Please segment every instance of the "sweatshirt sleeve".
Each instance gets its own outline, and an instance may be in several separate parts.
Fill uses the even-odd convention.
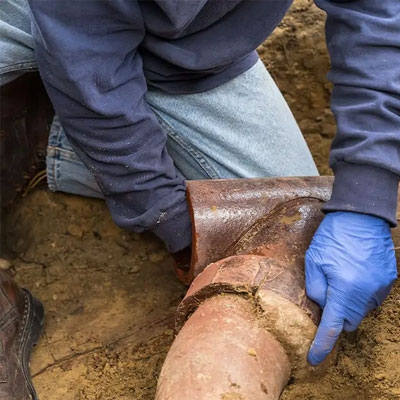
[[[158,123],[157,119],[145,100],[146,84],[142,68],[142,61],[137,49],[144,37],[144,25],[138,1],[115,0],[111,1],[66,1],[29,0],[33,18],[32,28],[35,41],[35,49],[41,75],[53,104],[74,149],[96,179],[103,193],[114,220],[119,226],[138,232],[150,229],[163,240],[171,252],[178,251],[189,245],[191,240],[190,223],[186,202],[184,179],[176,170],[166,150],[166,136]]]
[[[394,226],[396,222],[397,195],[400,172],[400,0],[315,0],[316,4],[327,12],[326,34],[331,60],[331,70],[328,76],[334,85],[331,101],[331,106],[337,120],[337,135],[333,142],[330,157],[330,164],[335,174],[332,198],[324,207],[325,211],[341,210],[365,213],[384,218]]]

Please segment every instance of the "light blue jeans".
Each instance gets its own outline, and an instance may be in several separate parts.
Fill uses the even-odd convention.
[[[146,100],[158,117],[159,122],[168,136],[167,148],[177,168],[186,179],[205,179],[284,176],[309,176],[318,174],[315,164],[294,118],[281,93],[261,61],[258,61],[252,68],[230,81],[212,90],[196,94],[169,94],[158,90],[148,89]],[[30,32],[30,13],[26,0],[0,0],[0,85],[7,83],[22,74],[37,68],[32,38]],[[50,132],[47,153],[47,176],[50,189],[54,191],[60,191],[94,197],[102,197],[101,191],[91,174],[74,152],[57,117],[55,117]]]

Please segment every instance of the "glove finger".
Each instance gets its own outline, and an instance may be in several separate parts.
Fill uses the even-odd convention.
[[[305,274],[306,292],[308,297],[315,302],[322,308],[325,306],[326,301],[327,287],[328,287],[326,277],[319,267],[310,254],[310,251],[307,251],[305,259]]]
[[[328,298],[327,302],[322,315],[321,321],[314,340],[308,354],[308,360],[312,365],[316,365],[322,362],[332,350],[343,328],[344,320],[341,312],[337,309],[332,301]]]

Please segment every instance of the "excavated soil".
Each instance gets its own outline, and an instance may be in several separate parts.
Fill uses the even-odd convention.
[[[28,195],[9,216],[7,239],[11,249],[12,269],[18,282],[29,289],[43,301],[47,312],[45,333],[32,358],[32,373],[41,400],[153,400],[160,367],[173,339],[173,312],[186,290],[172,274],[172,261],[159,241],[150,235],[129,234],[115,227],[102,201],[55,194],[39,189]],[[311,0],[297,0],[286,18],[270,39],[259,48],[260,53],[290,104],[316,160],[321,173],[329,173],[327,160],[330,142],[335,130],[335,125],[328,105],[330,86],[325,77],[328,65],[323,33],[323,14],[314,7]],[[397,285],[384,305],[365,320],[357,333],[343,336],[340,342],[338,360],[325,377],[314,382],[290,384],[282,396],[283,400],[305,399],[326,400],[383,400],[400,399],[400,285]]]
[[[114,225],[103,201],[50,193],[46,190],[36,190],[20,203],[8,220],[9,232],[7,240],[15,256],[12,269],[18,282],[29,289],[44,302],[46,313],[46,326],[44,335],[33,356],[31,365],[35,383],[41,400],[105,400],[152,399],[160,367],[173,338],[173,320],[174,312],[186,289],[176,279],[172,271],[171,261],[161,242],[150,235],[130,234],[119,229]]]

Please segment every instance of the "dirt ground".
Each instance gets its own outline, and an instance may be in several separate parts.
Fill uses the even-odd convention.
[[[16,278],[20,284],[31,289],[45,304],[47,322],[44,336],[33,357],[31,365],[35,383],[41,400],[152,399],[159,370],[173,337],[172,331],[174,311],[186,289],[178,282],[172,272],[171,261],[161,242],[150,235],[129,234],[117,228],[112,221],[103,201],[50,193],[45,190],[36,190],[20,204],[8,221],[11,232],[7,239],[14,253],[18,255],[14,262]]]
[[[13,254],[12,269],[18,282],[29,289],[42,300],[47,311],[45,333],[33,356],[31,366],[40,400],[153,400],[158,374],[173,337],[172,331],[174,311],[185,291],[172,272],[170,258],[159,241],[149,234],[130,234],[115,227],[102,201],[52,193],[40,189],[33,192],[18,205],[8,218],[8,240]],[[323,14],[308,0],[296,0],[291,12],[269,40],[260,47],[260,53],[290,104],[309,144],[321,173],[330,173],[327,161],[330,142],[335,130],[335,125],[328,106],[330,86],[325,77],[328,65],[323,33]],[[365,320],[357,333],[343,336],[340,342],[338,361],[323,379],[305,384],[291,383],[282,396],[283,400],[305,399],[326,400],[383,400],[400,399],[400,285],[397,285],[385,305]]]

